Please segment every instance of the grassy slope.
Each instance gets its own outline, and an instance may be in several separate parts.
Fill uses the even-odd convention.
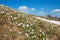
[[[46,39],[53,40],[60,40],[60,26],[58,25],[53,24],[46,22],[45,22],[41,20],[35,19],[34,16],[25,14],[21,12],[18,12],[9,8],[4,6],[0,6],[0,40],[41,40],[45,39],[46,40]]]

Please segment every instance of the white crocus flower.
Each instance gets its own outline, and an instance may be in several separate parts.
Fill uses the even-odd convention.
[[[31,31],[33,32],[35,30],[32,29]]]
[[[42,32],[42,30],[39,30],[39,32]]]
[[[25,35],[28,39],[29,35],[29,34],[25,33]]]
[[[18,26],[22,25],[20,24],[19,22]]]
[[[17,19],[15,16],[14,19]]]
[[[45,38],[42,39],[45,40]]]
[[[29,24],[27,24],[26,27],[29,27]]]
[[[22,34],[22,32],[19,32],[19,34]]]
[[[25,28],[25,24],[23,24],[23,28]]]
[[[44,34],[46,33],[42,32],[43,35],[46,35]]]
[[[19,23],[18,26],[22,25],[24,23]]]
[[[14,17],[12,16],[10,15],[10,17]]]
[[[33,36],[36,38],[36,35]]]

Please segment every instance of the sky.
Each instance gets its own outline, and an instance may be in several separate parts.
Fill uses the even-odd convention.
[[[45,15],[51,14],[53,16],[59,16],[60,18],[60,0],[0,0],[0,4],[3,4],[7,6],[20,11],[23,12],[34,15],[43,16],[47,16]]]

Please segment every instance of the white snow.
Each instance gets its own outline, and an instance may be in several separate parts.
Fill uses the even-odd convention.
[[[35,17],[38,19],[49,22],[49,23],[53,23],[59,25],[60,25],[60,22],[58,21],[50,20],[38,17]]]

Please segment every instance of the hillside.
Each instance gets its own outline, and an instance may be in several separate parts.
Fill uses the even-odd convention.
[[[28,15],[30,14],[25,14],[16,10],[15,10],[3,5],[0,5],[0,40],[60,40],[60,25],[58,25],[51,23],[38,19],[34,18],[37,16]]]

